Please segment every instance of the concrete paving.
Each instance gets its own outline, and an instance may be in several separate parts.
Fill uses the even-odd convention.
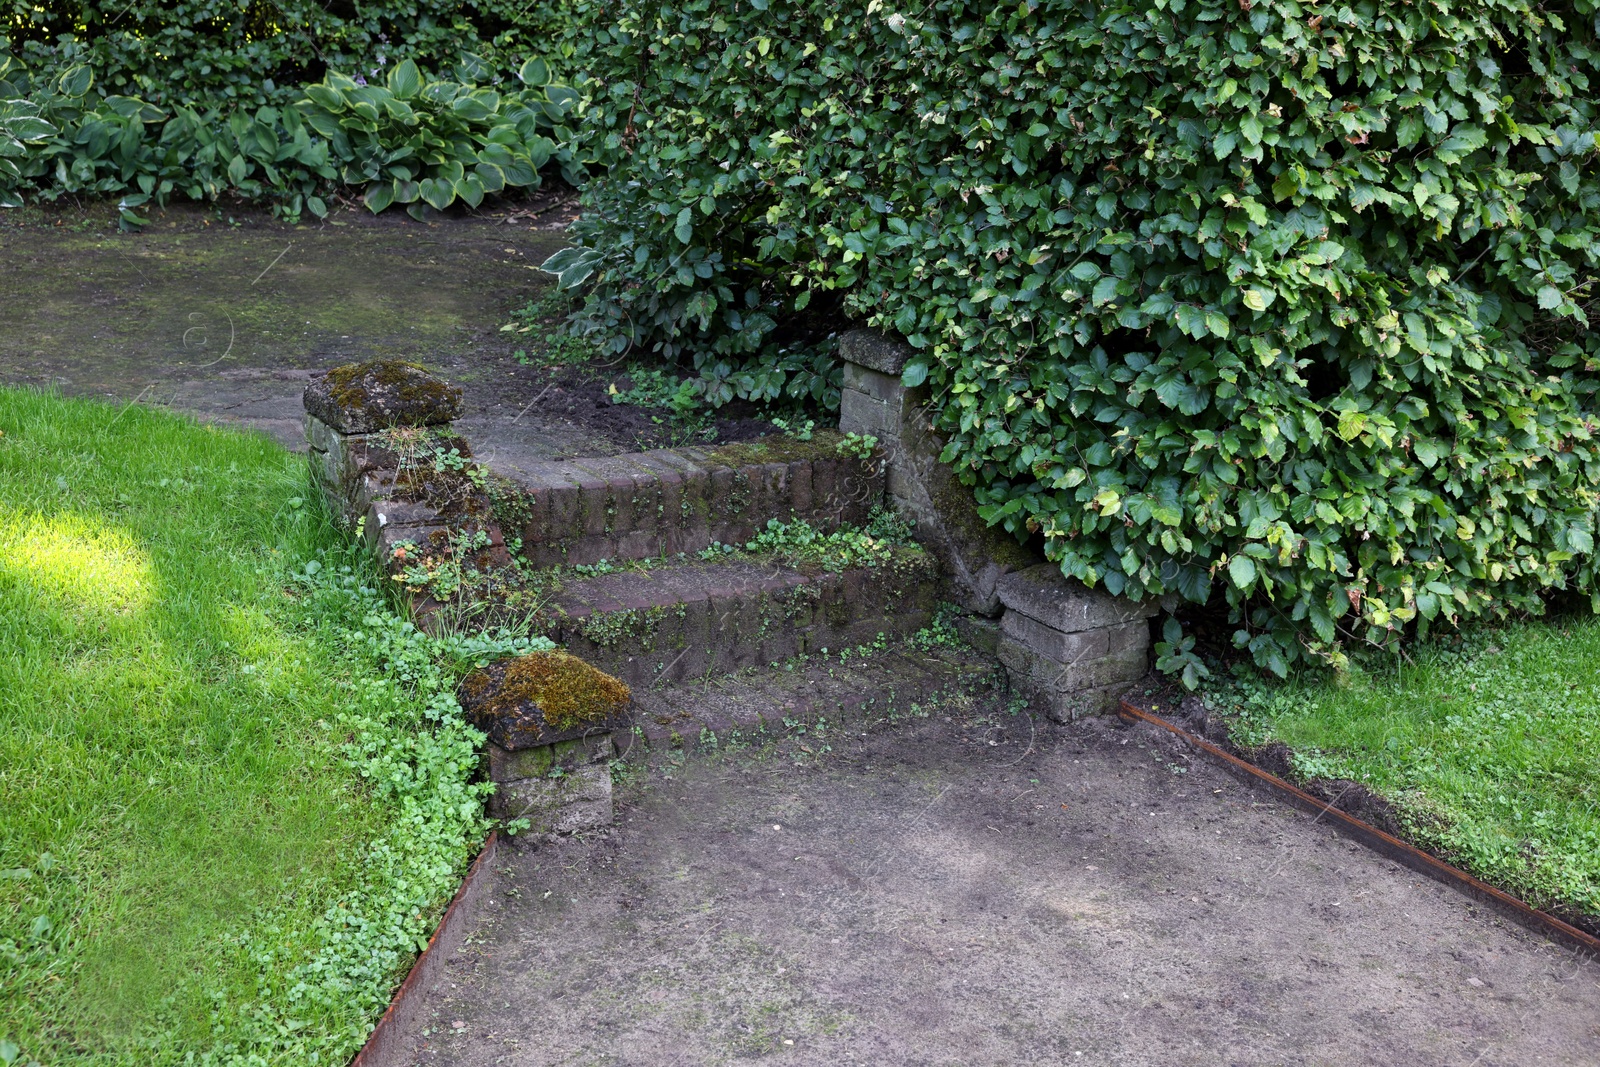
[[[420,224],[396,213],[375,218],[365,211],[341,211],[326,223],[290,227],[264,216],[176,206],[140,234],[115,233],[97,213],[22,219],[0,214],[0,382],[57,389],[66,394],[161,404],[271,434],[291,448],[304,448],[300,394],[313,371],[361,359],[400,358],[421,362],[465,387],[468,410],[458,426],[484,455],[509,461],[617,451],[620,443],[597,437],[587,427],[528,405],[544,389],[544,376],[515,357],[530,338],[500,330],[514,310],[547,289],[552,280],[536,266],[564,244],[557,215],[527,221],[512,213]]]

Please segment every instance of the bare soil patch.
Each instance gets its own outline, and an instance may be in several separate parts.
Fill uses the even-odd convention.
[[[1195,759],[1174,738],[1098,719],[1060,728],[994,708],[834,742],[834,752],[819,762],[784,744],[655,765],[623,788],[620,825],[611,834],[512,848],[499,866],[486,920],[434,990],[407,1063],[453,1065],[808,1063],[812,1064],[1592,1064],[1600,1059],[1600,971],[1435,884],[1411,874]]]

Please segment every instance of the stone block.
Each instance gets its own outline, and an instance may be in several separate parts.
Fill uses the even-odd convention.
[[[1145,676],[1149,669],[1148,647],[1133,647],[1068,664],[1049,659],[1002,632],[998,647],[998,657],[1007,670],[1013,687],[1030,694],[1044,703],[1048,712],[1060,721],[1066,721],[1093,706],[1105,711],[1115,706],[1115,697]]]
[[[486,743],[490,779],[498,783],[508,783],[531,778],[549,778],[558,768],[565,773],[589,763],[607,761],[614,753],[612,733],[600,733],[525,749],[509,750],[491,741]]]
[[[1001,620],[1001,629],[1004,635],[1046,658],[1062,664],[1074,664],[1121,654],[1130,650],[1144,651],[1149,645],[1148,623],[1142,619],[1117,625],[1067,633],[1052,628],[1020,612],[1006,611]]]
[[[489,807],[492,815],[505,820],[528,819],[530,834],[571,833],[610,826],[614,819],[611,772],[608,761],[614,751],[608,735],[602,748],[577,739],[534,751],[544,754],[542,773],[512,778],[493,776],[497,787]],[[519,770],[531,770],[532,760],[525,758]],[[496,761],[491,746],[491,767]]]
[[[461,415],[462,391],[413,363],[395,360],[377,360],[337,367],[310,381],[303,395],[305,410],[334,431],[345,434],[364,434],[391,427],[419,427],[444,425]]]
[[[992,656],[997,655],[1001,634],[999,625],[995,620],[978,616],[962,615],[954,619],[954,626],[959,636],[976,650]]]
[[[897,376],[884,373],[847,363],[843,367],[842,378],[843,388],[859,392],[873,399],[889,405],[896,415],[903,415],[908,391]]]
[[[1072,633],[1122,624],[1155,616],[1161,611],[1158,601],[1134,601],[1091,589],[1062,575],[1058,566],[1047,563],[1006,575],[997,582],[996,593],[1007,611],[1019,612],[1061,633]]]
[[[314,451],[327,452],[334,445],[342,442],[343,435],[332,429],[322,420],[307,411],[303,419],[308,445]]]
[[[839,339],[837,353],[840,359],[847,363],[867,368],[885,374],[899,376],[911,354],[911,350],[903,344],[872,330],[852,330],[842,334]]]
[[[840,408],[840,428],[842,432],[882,437],[900,435],[901,421],[894,409],[887,404],[854,389],[845,388],[841,393]]]

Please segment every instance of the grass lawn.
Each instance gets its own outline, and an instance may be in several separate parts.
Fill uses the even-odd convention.
[[[1213,692],[1211,706],[1234,716],[1234,740],[1250,746],[1281,740],[1297,753],[1295,767],[1300,776],[1355,779],[1397,804],[1411,840],[1439,851],[1464,869],[1540,907],[1579,911],[1591,921],[1600,919],[1600,619],[1585,617],[1558,617],[1430,640],[1408,650],[1409,659],[1370,655],[1345,679],[1317,676],[1270,687],[1247,683]]]
[[[432,660],[362,581],[308,493],[304,460],[262,437],[212,428],[166,413],[0,388],[0,1063],[165,1063],[208,1054],[211,1062],[334,1063],[349,1055],[428,925],[423,914],[448,892],[483,824],[469,777],[472,738],[431,703],[449,679],[418,687]],[[337,929],[369,931],[341,948]],[[410,659],[410,674],[398,679],[394,663]]]

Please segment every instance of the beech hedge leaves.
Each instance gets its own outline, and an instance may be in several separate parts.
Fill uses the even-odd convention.
[[[991,522],[1043,541],[1064,572],[1117,594],[1227,601],[1240,645],[1278,675],[1303,655],[1338,662],[1349,638],[1389,641],[1406,625],[1541,609],[1541,593],[1564,585],[1595,593],[1597,335],[1590,334],[1600,201],[1595,154],[1597,36],[1595,0],[1313,4],[1281,0],[867,4],[865,13],[811,0],[682,0],[676,3],[579,3],[593,101],[584,136],[618,162],[590,185],[579,247],[552,266],[592,288],[583,319],[613,344],[690,354],[725,380],[785,388],[798,359],[783,349],[783,324],[814,301],[905,338],[918,352],[905,380],[926,388],[956,464]]]

